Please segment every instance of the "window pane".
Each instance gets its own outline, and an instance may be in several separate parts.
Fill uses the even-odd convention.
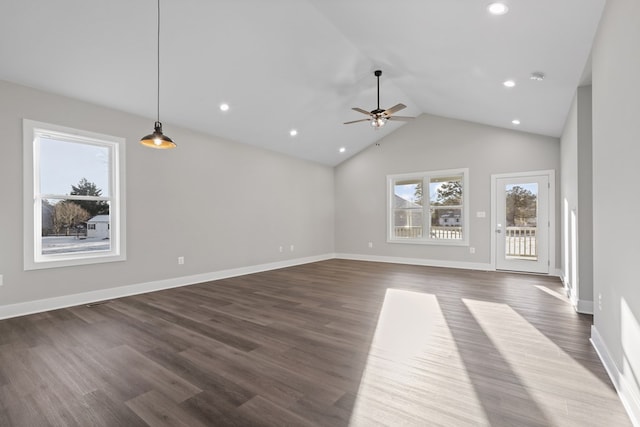
[[[462,176],[457,176],[453,177],[446,177],[430,178],[430,201],[432,206],[448,206],[455,205],[457,206],[462,204]]]
[[[505,259],[517,259],[537,261],[537,231],[538,183],[534,182],[521,184],[508,184],[505,188],[505,206],[506,210],[505,215],[506,220],[505,237]]]
[[[463,212],[461,207],[463,200],[462,175],[450,177],[437,177],[431,178],[429,183],[430,191],[430,212],[431,216],[430,227],[430,238],[435,239],[447,239],[460,240],[463,238],[462,225]]]
[[[397,238],[421,238],[423,234],[422,185],[422,180],[411,180],[407,181],[398,181],[394,184],[393,217],[393,236]]]
[[[110,160],[109,156],[110,150],[106,147],[83,143],[60,140],[41,137],[39,141],[40,155],[40,193],[63,195],[76,194],[109,197],[109,167]]]
[[[537,224],[537,204],[538,184],[534,182],[532,183],[513,185],[507,185],[505,189],[506,199],[506,216],[507,226],[512,227],[535,227]]]
[[[42,205],[41,255],[74,253],[92,251],[107,251],[111,249],[110,240],[110,218],[109,214],[93,216],[75,200],[69,199],[44,199]]]
[[[456,208],[433,206],[431,210],[431,224],[430,237],[434,239],[463,239],[462,226],[462,209]]]

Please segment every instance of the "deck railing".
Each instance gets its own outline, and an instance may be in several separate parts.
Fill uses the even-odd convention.
[[[398,226],[394,228],[394,237],[399,238],[422,238],[422,226]]]
[[[448,226],[432,226],[430,229],[430,237],[433,239],[462,239],[462,227]],[[399,226],[394,228],[394,236],[397,238],[423,238],[423,226]]]
[[[537,237],[536,233],[537,227],[506,227],[505,232],[505,256],[518,257],[533,258],[537,257]]]
[[[537,257],[537,240],[536,227],[506,227],[505,232],[505,255],[509,257],[514,257],[533,258]],[[432,239],[462,239],[462,227],[452,227],[442,226],[438,227],[432,226],[429,231]],[[423,237],[423,226],[399,226],[394,228],[394,237],[411,239]]]

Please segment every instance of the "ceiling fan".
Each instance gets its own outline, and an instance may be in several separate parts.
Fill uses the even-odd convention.
[[[381,69],[373,72],[377,79],[377,108],[369,112],[363,109],[355,107],[351,109],[369,116],[369,118],[346,122],[343,124],[350,124],[360,122],[369,121],[372,126],[376,129],[383,127],[387,120],[398,121],[409,121],[415,117],[399,116],[393,116],[394,113],[407,107],[404,104],[400,103],[386,110],[380,109],[380,85],[379,80],[382,73]]]

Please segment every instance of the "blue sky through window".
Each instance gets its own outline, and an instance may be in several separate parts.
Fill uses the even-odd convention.
[[[412,202],[416,202],[417,198],[415,197],[415,193],[417,184],[401,184],[400,185],[396,184],[394,190],[396,195],[408,201]]]
[[[46,138],[42,137],[40,141],[40,193],[45,194],[70,194],[72,185],[76,185],[84,178],[93,183],[102,191],[102,196],[109,196],[109,149],[105,147]]]
[[[529,191],[533,194],[537,196],[538,192],[538,184],[536,183],[527,183],[523,184],[510,184],[506,185],[506,191],[510,191],[511,190],[515,187],[519,187]]]

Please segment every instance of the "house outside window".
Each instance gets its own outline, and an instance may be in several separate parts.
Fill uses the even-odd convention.
[[[468,245],[468,169],[459,169],[425,172],[409,174],[389,175],[387,179],[388,193],[388,220],[387,241],[393,243],[439,244],[452,245]]]
[[[126,260],[125,240],[124,193],[124,139],[25,119],[23,120],[25,241],[24,250],[24,266],[26,270]]]

